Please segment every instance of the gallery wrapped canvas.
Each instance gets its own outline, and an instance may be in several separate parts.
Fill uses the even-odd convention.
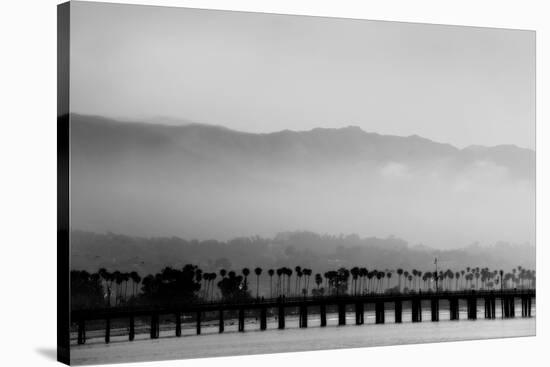
[[[535,35],[533,31],[102,3],[71,2],[58,5],[58,360],[77,365],[286,352],[535,335]]]

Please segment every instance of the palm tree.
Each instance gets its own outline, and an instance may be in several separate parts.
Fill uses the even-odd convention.
[[[362,267],[361,269],[360,267],[360,275],[361,279],[360,281],[361,285],[360,286],[361,294],[364,294],[364,281],[366,276],[367,278],[368,272],[367,268]]]
[[[383,272],[378,272],[376,273],[377,283],[376,292],[378,293],[380,290],[380,282],[382,278]]]
[[[357,294],[357,280],[359,277],[359,268],[356,266],[355,266],[350,270],[351,276],[351,285],[353,289],[353,293],[354,295]]]
[[[398,268],[397,270],[398,278],[398,284],[399,292],[401,292],[401,278],[403,274],[403,270],[402,268]]]
[[[105,283],[107,291],[107,307],[110,307],[111,295],[111,274],[104,268],[100,268],[102,269],[99,269],[98,273]]]
[[[257,277],[257,294],[256,298],[259,298],[259,278],[262,272],[262,268],[258,267],[256,267],[254,271]]]
[[[301,281],[303,274],[304,276],[304,270],[306,269],[299,269],[299,267],[295,267],[299,270],[296,270],[296,284],[295,295],[299,295],[301,293],[300,291],[302,287],[302,283]]]
[[[214,296],[214,282],[217,277],[217,274],[214,272],[212,272],[210,276],[211,283],[211,298],[210,296],[211,301],[213,300]]]
[[[304,269],[303,272],[304,276],[306,277],[305,280],[306,285],[305,292],[306,296],[309,292],[309,285],[310,277],[312,274],[312,270],[310,269]]]
[[[323,280],[321,274],[317,273],[315,276],[315,282],[317,286],[317,290],[319,290],[320,285],[321,285]]]
[[[268,272],[268,274],[270,278],[270,298],[274,297],[273,296],[272,287],[272,280],[274,273],[275,273],[273,269],[269,269]]]
[[[294,270],[295,270],[297,276],[295,282],[295,294],[298,293],[298,284],[299,280],[301,283],[302,270],[300,266],[296,266]]]
[[[124,301],[126,301],[127,297],[127,286],[128,282],[130,279],[130,274],[128,273],[124,273],[123,276],[123,280],[125,284],[124,289]]]
[[[372,293],[371,285],[372,287],[372,280],[376,273],[376,270],[374,270],[367,273],[367,275],[368,282],[367,283],[367,294],[370,290]]]
[[[114,281],[116,285],[115,298],[115,305],[119,304],[118,303],[119,298],[120,286],[122,282],[121,272],[117,270],[113,274]]]
[[[278,275],[277,290],[277,296],[280,296],[281,294],[281,277],[283,274],[283,268],[278,268],[276,271],[277,277]]]
[[[288,268],[286,268],[286,270],[285,274],[287,277],[287,291],[288,295],[291,295],[291,277],[293,273],[292,269]]]
[[[210,273],[206,273],[202,274],[201,272],[201,280],[204,280],[205,282],[205,286],[202,290],[202,296],[205,301],[207,301],[208,297],[208,293],[210,281]]]
[[[131,278],[133,283],[132,292],[132,297],[136,297],[135,296],[137,292],[138,286],[141,281],[141,277],[139,275],[136,271],[132,271],[130,274],[130,278]]]
[[[223,278],[225,277],[227,273],[226,269],[221,269],[219,272],[220,276]]]
[[[247,278],[250,273],[250,270],[246,267],[242,269],[242,273],[244,277],[244,290],[246,291],[248,289],[248,285]]]

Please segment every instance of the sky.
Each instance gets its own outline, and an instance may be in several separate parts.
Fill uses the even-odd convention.
[[[81,2],[71,2],[71,112],[124,119],[175,124],[193,122],[220,125],[236,130],[259,133],[285,130],[308,130],[318,127],[358,126],[366,131],[404,136],[417,135],[458,146],[510,144],[535,149],[535,32],[527,31],[328,18]]]

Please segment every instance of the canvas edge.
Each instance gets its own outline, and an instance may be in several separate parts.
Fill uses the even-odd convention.
[[[70,1],[57,5],[57,360],[70,366],[70,274],[69,270],[70,258],[69,229],[69,111],[70,63]]]

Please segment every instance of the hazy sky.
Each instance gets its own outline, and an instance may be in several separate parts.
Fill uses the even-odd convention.
[[[268,132],[286,129],[307,130],[317,127],[337,127],[356,125],[367,131],[399,135],[418,135],[457,146],[511,144],[535,149],[535,32],[526,31],[384,22],[189,9],[72,2],[71,23],[71,108],[74,112],[129,119],[150,120],[160,117],[227,126],[233,129],[254,132]]]

